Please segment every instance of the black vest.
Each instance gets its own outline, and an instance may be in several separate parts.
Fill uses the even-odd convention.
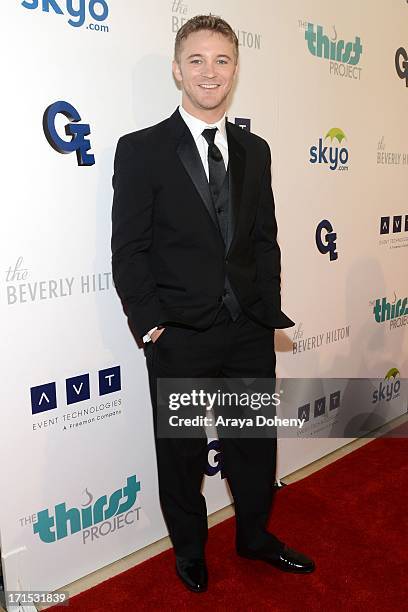
[[[214,206],[220,231],[225,245],[228,245],[229,219],[230,196],[229,185],[229,170],[228,168],[221,191],[217,199],[214,203]],[[224,285],[223,303],[228,310],[232,319],[236,320],[242,311],[237,299],[233,291],[227,274],[226,273]]]

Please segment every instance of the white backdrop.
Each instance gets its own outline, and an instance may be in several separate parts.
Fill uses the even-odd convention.
[[[408,45],[408,4],[403,0],[390,3],[368,0],[338,3],[321,0],[253,0],[250,4],[233,1],[153,0],[147,3],[125,0],[87,0],[83,2],[19,0],[2,8],[3,107],[3,190],[0,293],[3,348],[1,355],[3,394],[1,421],[0,526],[3,563],[8,589],[55,589],[161,538],[166,532],[159,508],[150,405],[144,359],[130,333],[110,276],[110,239],[111,181],[114,150],[119,135],[156,123],[172,113],[180,100],[170,72],[174,33],[185,19],[202,12],[221,14],[237,31],[241,46],[241,70],[228,117],[251,119],[251,130],[268,139],[273,152],[273,180],[283,260],[282,305],[297,327],[277,333],[278,375],[286,377],[384,377],[392,367],[407,377],[407,316],[377,324],[372,311],[376,300],[384,298],[391,304],[408,296],[406,273],[408,235],[406,195],[408,158],[404,121],[408,90],[393,64],[397,49]],[[47,141],[43,128],[43,112],[56,101],[70,102],[90,129],[90,149],[96,163],[79,167],[75,154],[60,155]],[[280,478],[348,441],[342,439],[279,440],[279,474]],[[305,37],[306,28],[314,26],[334,44],[361,41],[362,53],[350,76],[338,76],[351,65],[312,55]],[[331,170],[326,163],[310,163],[311,148],[320,144],[347,151],[347,169]],[[210,513],[230,502],[219,470],[204,483]],[[319,252],[315,242],[316,226],[327,218],[336,233],[337,260]],[[330,419],[326,414],[309,425],[330,430]],[[380,235],[380,218],[391,218],[391,233]],[[59,114],[55,127],[62,136],[68,120]],[[393,217],[401,216],[402,231],[393,233]],[[345,134],[332,139],[325,137],[333,127]],[[305,382],[305,403],[316,398]],[[217,465],[216,451],[209,450],[209,465]],[[112,495],[108,511],[97,512]]]

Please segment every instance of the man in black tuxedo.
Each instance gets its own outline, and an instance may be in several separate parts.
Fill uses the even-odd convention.
[[[237,73],[238,40],[230,25],[213,15],[195,17],[183,25],[176,37],[173,73],[182,90],[182,104],[169,118],[156,125],[120,138],[115,156],[112,251],[113,278],[134,333],[144,340],[154,417],[156,409],[156,382],[158,378],[241,377],[275,378],[274,329],[295,325],[280,309],[280,258],[271,182],[269,145],[264,140],[226,121],[227,99]],[[197,592],[207,590],[207,574],[204,551],[207,534],[207,517],[205,501],[200,491],[207,458],[206,439],[168,439],[155,436],[161,506],[175,551],[177,573],[188,588]],[[235,439],[221,438],[223,465],[235,503],[237,553],[244,557],[263,560],[283,570],[304,573],[314,570],[313,561],[289,548],[265,530],[273,497],[276,461],[276,439]]]

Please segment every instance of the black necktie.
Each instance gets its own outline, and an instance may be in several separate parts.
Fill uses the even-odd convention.
[[[218,223],[224,243],[227,244],[228,226],[228,216],[226,211],[229,204],[229,195],[228,184],[225,186],[219,207],[217,204],[227,173],[222,155],[219,149],[214,142],[216,133],[218,128],[207,128],[202,133],[208,144],[209,184],[214,206],[217,216]],[[241,309],[230,283],[228,276],[226,274],[225,279],[224,293],[222,298],[222,302],[230,313],[232,319],[235,321],[239,316]]]
[[[209,185],[214,204],[216,203],[226,176],[226,171],[224,161],[220,150],[214,142],[216,133],[218,128],[207,128],[202,133],[208,144],[209,183]]]

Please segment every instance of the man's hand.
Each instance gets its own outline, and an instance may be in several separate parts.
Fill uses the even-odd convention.
[[[164,332],[165,328],[161,328],[153,331],[150,335],[152,342],[155,343],[163,332]]]

